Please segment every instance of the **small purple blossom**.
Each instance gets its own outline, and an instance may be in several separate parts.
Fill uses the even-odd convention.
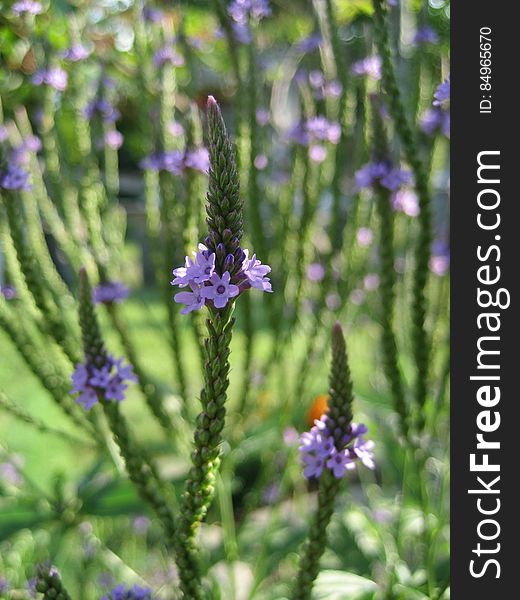
[[[165,46],[154,53],[153,62],[156,67],[161,67],[167,64],[176,67],[180,67],[184,65],[184,60],[183,56],[179,54],[175,51],[173,47],[169,46]]]
[[[125,392],[128,386],[127,382],[136,382],[137,379],[130,365],[123,365],[123,358],[115,359],[112,355],[108,355],[105,359],[104,364],[100,366],[88,363],[78,363],[71,377],[73,386],[71,392],[73,394],[78,394],[76,402],[83,405],[87,411],[101,398],[120,402],[125,399]]]
[[[122,145],[124,139],[122,134],[118,130],[112,129],[114,130],[107,131],[104,136],[104,141],[107,147],[111,149],[115,150],[119,149]]]
[[[191,292],[180,292],[174,295],[174,301],[177,303],[186,304],[185,308],[181,310],[181,314],[188,314],[193,311],[201,309],[205,304],[205,298],[202,294],[203,286],[193,283],[190,283]]]
[[[311,52],[317,49],[321,44],[323,40],[321,34],[312,34],[299,41],[296,47],[299,52],[306,53]]]
[[[199,243],[199,252],[193,252],[194,260],[186,256],[185,259],[185,266],[173,270],[173,274],[176,278],[170,283],[177,286],[184,287],[193,282],[199,285],[209,281],[215,270],[215,253],[211,253],[205,245]]]
[[[415,34],[413,40],[413,45],[418,46],[425,44],[435,44],[439,42],[439,37],[436,31],[432,27],[425,25],[418,28]]]
[[[4,577],[0,577],[0,594],[3,594],[8,592],[10,588],[10,587],[7,581]]]
[[[68,80],[67,72],[58,66],[50,67],[50,68],[38,71],[32,75],[32,81],[34,85],[47,85],[58,91],[63,91],[67,88]]]
[[[124,584],[119,584],[112,589],[108,594],[103,596],[100,600],[153,600],[153,593],[151,589],[147,587],[143,587],[136,584],[129,588]]]
[[[413,190],[407,189],[402,189],[395,192],[392,199],[392,205],[394,210],[402,212],[408,216],[413,217],[417,217],[420,212],[419,201],[417,195]]]
[[[380,282],[380,278],[378,274],[374,273],[370,273],[365,276],[363,280],[364,288],[368,291],[374,291],[379,288]]]
[[[372,78],[376,80],[380,80],[382,75],[381,69],[382,67],[382,59],[378,56],[372,56],[356,61],[352,66],[352,74],[356,76],[367,76]]]
[[[303,433],[300,439],[301,443],[299,450],[304,468],[304,476],[307,478],[320,476],[324,468],[331,470],[334,476],[339,479],[348,471],[355,468],[355,462],[358,460],[371,469],[375,467],[372,450],[374,445],[372,441],[365,441],[363,437],[367,430],[364,424],[357,425],[353,422],[350,427],[350,433],[344,436],[341,448],[337,447],[333,437],[327,426],[327,415],[323,415],[320,420],[315,420],[314,425],[310,431]]]
[[[449,77],[438,86],[434,94],[434,98],[433,105],[436,106],[443,106],[449,101],[450,97],[450,79]]]
[[[72,62],[79,62],[84,60],[90,56],[91,52],[87,47],[79,43],[73,43],[68,49],[63,52],[63,58]]]
[[[207,149],[202,147],[187,151],[184,159],[184,163],[185,167],[193,169],[205,174],[209,172],[209,153]]]
[[[0,172],[0,187],[1,187],[7,190],[22,190],[26,191],[30,190],[32,186],[29,182],[30,173],[15,164],[11,163],[4,170]]]
[[[43,13],[43,8],[41,3],[33,0],[21,0],[14,3],[11,8],[14,13],[19,16],[25,14],[37,15]]]
[[[318,263],[313,263],[308,265],[306,269],[306,274],[308,279],[312,282],[319,282],[323,280],[325,276],[325,269],[322,264]]]
[[[8,137],[8,131],[6,127],[4,125],[0,124],[0,143],[5,141]]]
[[[432,136],[438,132],[440,132],[448,138],[450,135],[450,112],[438,106],[427,109],[422,115],[420,123],[421,130],[427,135]]]
[[[105,304],[120,303],[128,297],[129,293],[129,288],[121,282],[108,282],[96,286],[93,290],[92,297],[94,304]]]
[[[377,184],[381,185],[391,191],[396,191],[398,188],[411,182],[411,172],[397,167],[393,167],[391,163],[387,161],[367,163],[355,173],[356,186],[358,190],[365,188],[370,188]]]
[[[235,22],[241,25],[246,25],[250,18],[254,20],[259,21],[263,18],[267,17],[271,15],[271,11],[268,0],[233,0],[228,7],[228,13]]]
[[[430,259],[429,266],[431,272],[438,277],[442,277],[446,275],[450,266],[450,251],[448,245],[441,241],[436,241],[432,247],[432,255]]]
[[[132,527],[135,533],[142,535],[146,534],[151,525],[151,522],[149,518],[143,515],[134,518],[132,522]]]
[[[12,300],[16,298],[17,294],[16,290],[13,286],[9,285],[3,285],[5,286],[0,286],[0,294],[7,300]]]
[[[373,234],[372,230],[366,227],[362,227],[358,229],[356,235],[356,239],[360,247],[367,247],[372,243],[373,239]]]
[[[245,275],[250,286],[257,289],[268,292],[272,292],[272,287],[269,279],[267,275],[272,269],[267,265],[263,265],[260,260],[257,259],[255,253],[250,260],[249,257],[249,251],[245,248],[244,253],[245,256],[242,265],[242,273]]]
[[[225,271],[221,276],[214,272],[210,278],[210,285],[204,286],[201,291],[202,296],[207,299],[212,300],[215,308],[221,308],[225,307],[228,301],[239,294],[239,287],[236,285],[229,282],[231,278],[229,272]]]
[[[264,108],[258,108],[256,111],[256,119],[257,123],[261,126],[264,126],[268,124],[270,120],[270,112],[268,109]]]
[[[104,121],[108,123],[113,123],[120,118],[120,113],[116,107],[107,100],[103,99],[95,99],[87,104],[84,109],[83,112],[84,117],[90,120],[97,115]]]
[[[268,163],[268,159],[266,155],[264,154],[259,154],[255,157],[254,162],[254,164],[255,168],[259,170],[263,170],[267,167]]]

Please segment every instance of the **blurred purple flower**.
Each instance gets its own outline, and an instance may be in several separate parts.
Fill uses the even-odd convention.
[[[335,311],[339,308],[341,304],[341,300],[340,296],[336,293],[328,293],[325,300],[327,308],[331,311]]]
[[[372,230],[366,227],[362,227],[358,229],[356,235],[356,239],[358,243],[361,247],[367,247],[372,243],[373,239],[373,234]]]
[[[108,595],[104,595],[100,600],[153,600],[153,593],[151,589],[147,587],[142,587],[135,584],[131,587],[127,588],[125,584],[119,584],[110,591]]]
[[[318,263],[313,263],[308,265],[306,270],[306,274],[308,279],[313,282],[319,282],[323,280],[325,276],[325,269],[322,264]]]
[[[161,67],[167,64],[169,64],[175,67],[180,67],[184,65],[184,58],[175,51],[173,47],[169,46],[165,46],[154,53],[153,62],[156,67]]]
[[[284,443],[288,446],[293,446],[297,444],[299,437],[297,430],[293,427],[287,427],[283,432],[283,439]]]
[[[267,17],[271,15],[271,11],[268,0],[233,0],[228,7],[228,12],[231,17],[236,23],[244,25],[247,24],[250,18],[259,21],[263,18]]]
[[[6,482],[8,484],[14,486],[20,486],[23,482],[23,478],[20,473],[19,469],[19,465],[17,465],[15,460],[10,460],[4,463],[0,463],[0,481]]]
[[[312,34],[299,41],[296,47],[299,52],[306,53],[310,52],[318,48],[321,44],[323,40],[320,34]]]
[[[8,137],[8,132],[7,128],[3,125],[0,124],[0,143],[5,141]]]
[[[146,21],[151,22],[157,23],[161,21],[164,15],[163,11],[155,7],[145,6],[143,9],[143,16]]]
[[[392,205],[394,210],[402,212],[408,216],[415,217],[419,215],[420,211],[419,203],[417,195],[413,190],[407,189],[403,189],[395,192],[392,199]]]
[[[364,277],[363,282],[364,288],[368,291],[374,291],[379,288],[380,283],[380,279],[378,274],[374,273],[369,273]]]
[[[30,173],[13,163],[9,163],[4,170],[0,172],[0,187],[1,187],[7,190],[22,190],[27,191],[33,188],[29,182]]]
[[[143,515],[134,518],[132,523],[132,527],[135,533],[142,535],[146,534],[151,525],[151,522],[149,518]]]
[[[50,67],[50,68],[38,71],[33,74],[32,79],[33,84],[38,85],[36,86],[44,84],[53,88],[58,91],[63,91],[67,88],[68,78],[67,72],[58,66]]]
[[[260,154],[255,157],[254,162],[254,166],[259,170],[263,170],[267,167],[268,163],[268,159],[266,155],[264,154]]]
[[[73,43],[68,49],[63,52],[63,58],[72,62],[79,62],[84,60],[90,56],[91,52],[87,47],[79,43]]]
[[[118,131],[114,129],[109,131],[105,133],[104,140],[105,143],[108,148],[115,150],[119,149],[123,143],[123,135]]]
[[[258,108],[256,111],[256,119],[257,123],[261,126],[264,126],[268,124],[270,120],[270,113],[268,109],[264,108]]]
[[[421,130],[427,135],[431,136],[438,132],[440,132],[448,138],[450,135],[450,114],[449,110],[442,109],[440,106],[436,106],[428,109],[422,115],[420,123]]]
[[[175,121],[172,121],[167,127],[168,130],[173,136],[178,137],[184,135],[184,127],[179,123]]]
[[[9,285],[3,285],[5,286],[0,286],[0,292],[6,300],[12,300],[16,298],[17,294],[16,290],[13,286]]]
[[[209,153],[206,148],[200,147],[202,148],[196,148],[188,151],[184,159],[184,163],[185,167],[193,169],[205,174],[209,173]]]
[[[376,80],[380,80],[382,75],[381,71],[382,65],[382,59],[378,56],[372,56],[356,61],[352,66],[352,74],[356,76],[367,76],[372,78]]]
[[[323,86],[325,82],[325,78],[323,72],[317,69],[309,72],[308,79],[309,79],[309,83],[314,89],[319,88]]]
[[[96,115],[103,119],[106,123],[112,123],[120,118],[120,113],[117,108],[108,101],[104,99],[95,99],[87,104],[84,109],[83,112],[84,117],[90,120]]]
[[[78,394],[76,402],[83,405],[86,410],[89,410],[99,399],[103,397],[108,400],[123,401],[125,397],[125,391],[128,386],[127,382],[136,382],[137,379],[130,365],[123,365],[123,358],[116,359],[111,355],[107,355],[102,366],[93,364],[86,362],[77,364],[74,372],[71,377],[73,385],[71,391],[72,394]]]
[[[431,44],[435,44],[439,42],[439,37],[436,31],[431,27],[427,25],[423,25],[417,29],[413,39],[413,44],[417,46],[430,43]]]
[[[10,587],[7,581],[4,577],[0,577],[0,594],[4,594],[8,592],[10,588]]]
[[[120,303],[128,297],[129,293],[129,288],[121,282],[107,282],[99,285],[94,288],[92,294],[92,299],[95,304],[105,304]]]
[[[450,266],[450,251],[448,245],[441,241],[436,241],[432,247],[432,255],[430,259],[429,266],[431,272],[437,276],[442,277],[446,275]]]
[[[434,94],[434,98],[433,105],[436,106],[443,106],[449,101],[450,97],[450,79],[449,77],[438,86]]]
[[[411,182],[412,177],[409,171],[395,167],[388,161],[382,161],[380,162],[372,162],[365,165],[355,173],[356,186],[358,190],[365,188],[370,188],[377,184],[381,185],[391,191],[396,191],[400,186],[405,185]]]
[[[11,8],[14,13],[19,16],[25,14],[37,15],[43,13],[43,8],[41,3],[33,0],[21,0],[14,3]]]
[[[309,148],[309,156],[312,161],[316,163],[320,163],[324,161],[327,155],[327,151],[325,147],[321,145],[311,145]]]

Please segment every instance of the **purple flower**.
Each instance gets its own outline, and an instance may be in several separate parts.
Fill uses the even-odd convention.
[[[449,269],[450,263],[450,251],[448,245],[441,241],[436,241],[432,247],[432,255],[430,259],[429,266],[432,273],[439,277],[446,275]]]
[[[0,124],[0,143],[5,141],[8,137],[8,132],[7,128],[4,125]]]
[[[133,519],[132,525],[134,532],[140,535],[145,535],[151,525],[151,522],[149,518],[143,515],[142,516],[138,516]]]
[[[250,18],[259,21],[263,18],[267,17],[271,15],[271,11],[268,0],[233,0],[228,7],[228,13],[236,23],[243,25],[247,24]]]
[[[190,283],[191,292],[180,292],[174,295],[174,301],[177,303],[181,303],[187,306],[181,310],[181,314],[188,314],[193,311],[201,309],[205,304],[205,298],[202,294],[203,286],[193,283]]]
[[[33,0],[21,0],[14,3],[11,8],[14,13],[19,16],[23,14],[27,14],[36,15],[40,14],[44,11],[41,3]]]
[[[119,584],[112,589],[109,594],[102,597],[101,600],[153,600],[153,593],[151,589],[147,587],[142,587],[135,584],[130,588],[128,588],[123,584]]]
[[[6,169],[0,172],[0,187],[1,187],[7,190],[30,190],[32,185],[28,182],[30,174],[15,164],[8,164]]]
[[[366,227],[362,227],[358,229],[356,235],[356,239],[358,243],[361,247],[365,247],[369,246],[372,242],[373,238],[373,234],[372,230]]]
[[[199,252],[193,252],[195,259],[193,262],[187,255],[185,258],[185,266],[174,269],[173,274],[175,278],[170,285],[177,285],[184,287],[192,282],[198,285],[210,280],[215,270],[215,253],[210,253],[207,247],[199,243]]]
[[[309,432],[303,433],[300,439],[301,443],[299,450],[304,467],[304,474],[305,478],[319,477],[325,467],[332,471],[336,478],[344,477],[345,471],[355,469],[355,460],[359,460],[366,466],[374,469],[373,455],[371,451],[374,445],[372,441],[364,441],[363,436],[367,431],[366,425],[352,423],[348,434],[344,436],[341,447],[337,447],[333,437],[327,426],[328,418],[326,414],[319,420],[315,420],[314,425]]]
[[[363,281],[364,287],[367,291],[374,291],[378,288],[380,284],[380,280],[379,276],[375,273],[370,273],[365,276]]]
[[[397,190],[393,196],[392,203],[394,210],[400,211],[411,217],[415,217],[419,215],[420,211],[419,203],[417,195],[414,191],[407,189]]]
[[[242,273],[245,275],[250,286],[257,289],[268,292],[272,292],[272,287],[269,278],[265,276],[272,270],[268,265],[264,265],[257,259],[254,253],[251,259],[248,258],[249,251],[245,248],[244,253],[245,256],[242,265]]]
[[[221,308],[225,307],[229,300],[239,294],[239,289],[237,285],[230,283],[230,273],[226,270],[221,277],[216,273],[212,274],[209,281],[211,285],[203,287],[201,291],[202,296],[207,299],[212,300],[215,308]],[[253,257],[252,261],[256,260]]]
[[[326,464],[327,468],[333,472],[334,477],[339,479],[343,477],[347,470],[351,470],[355,468],[355,462],[350,456],[350,452],[345,449],[340,451],[336,451],[332,453]]]
[[[450,97],[450,78],[447,79],[438,86],[434,94],[434,98],[433,105],[436,106],[443,106],[449,101]]]
[[[22,465],[16,464],[16,460],[10,460],[4,463],[0,463],[0,481],[8,484],[12,486],[20,486],[23,482],[23,478],[18,468]]]
[[[62,54],[63,58],[72,62],[79,62],[88,58],[91,52],[87,47],[79,43],[74,43]]]
[[[355,62],[352,66],[352,71],[353,75],[358,76],[367,76],[372,78],[376,80],[380,80],[382,75],[381,71],[382,65],[382,59],[378,56],[370,56]]]
[[[256,119],[257,123],[261,126],[264,126],[268,124],[270,120],[270,112],[268,109],[264,108],[258,108],[256,111]]]
[[[10,587],[7,581],[4,577],[0,577],[0,594],[3,594],[8,592],[10,588]]]
[[[137,379],[130,365],[123,365],[123,358],[115,359],[111,354],[105,357],[104,365],[99,366],[88,362],[84,363],[78,363],[71,377],[73,386],[71,392],[73,394],[78,394],[76,402],[83,405],[87,411],[101,398],[120,402],[125,399],[125,392],[128,386],[126,382],[136,382]]]
[[[184,65],[184,58],[180,55],[170,46],[165,46],[154,53],[153,62],[156,67],[161,67],[167,64],[169,64],[175,67],[180,67]]]
[[[268,163],[268,159],[266,155],[264,154],[260,154],[255,157],[254,161],[254,165],[256,169],[261,170],[265,169],[267,167]]]
[[[450,134],[450,112],[438,106],[427,109],[423,114],[420,123],[421,130],[427,135],[431,136],[440,131],[444,135],[449,138]]]
[[[156,23],[161,21],[164,15],[163,11],[159,9],[152,7],[147,6],[143,8],[143,16],[146,21]]]
[[[68,78],[67,72],[58,66],[57,66],[38,71],[32,76],[32,82],[36,85],[40,85],[44,84],[49,86],[58,91],[63,91],[67,88]]]
[[[413,44],[417,46],[430,43],[431,44],[435,44],[439,42],[439,37],[436,31],[432,27],[425,25],[418,28],[414,36],[413,40]]]
[[[184,133],[184,127],[179,123],[175,121],[172,121],[167,127],[169,132],[174,136],[179,137],[183,135]]]
[[[316,49],[320,46],[322,42],[322,38],[320,34],[312,34],[299,41],[296,47],[299,52],[306,53],[310,52]]]
[[[341,126],[336,122],[329,122],[324,116],[318,116],[310,119],[306,122],[305,127],[307,133],[311,141],[328,141],[335,144],[338,143],[341,133]]]
[[[119,119],[121,113],[111,103],[104,99],[95,99],[87,104],[84,109],[83,112],[84,117],[90,120],[96,115],[103,119],[106,123],[112,123]]]
[[[123,135],[118,131],[114,129],[106,132],[104,137],[104,141],[107,147],[111,149],[116,150],[120,148],[123,142]]]
[[[205,148],[201,147],[188,151],[184,159],[184,163],[185,167],[200,171],[202,173],[206,174],[209,170],[209,151]]]
[[[96,304],[103,304],[120,303],[128,297],[129,293],[129,288],[121,282],[108,282],[99,285],[94,288],[92,295],[93,302]]]
[[[356,186],[358,190],[372,187],[377,183],[391,191],[395,191],[402,185],[410,183],[411,179],[411,172],[393,166],[387,161],[382,162],[368,163],[355,173]]]
[[[313,263],[308,265],[306,271],[307,277],[310,281],[315,282],[319,282],[323,280],[325,276],[325,268],[319,263]]]
[[[17,294],[16,290],[13,286],[9,285],[3,285],[5,286],[0,286],[0,292],[4,297],[7,300],[11,300],[15,298],[16,298]]]

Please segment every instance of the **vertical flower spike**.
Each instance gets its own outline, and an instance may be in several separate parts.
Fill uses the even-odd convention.
[[[319,563],[327,542],[327,527],[333,514],[335,501],[341,481],[346,471],[354,468],[357,459],[370,468],[374,467],[371,450],[373,446],[372,442],[362,440],[367,429],[363,424],[355,425],[352,421],[353,389],[348,365],[345,341],[340,324],[336,323],[332,332],[332,356],[330,376],[329,407],[327,415],[316,421],[312,431],[302,434],[300,451],[305,465],[305,477],[319,477],[318,503],[305,545],[302,550],[298,574],[291,596],[292,600],[310,600],[313,585],[319,571]]]
[[[240,198],[239,181],[235,153],[228,136],[223,118],[219,107],[213,96],[209,96],[207,104],[208,131],[210,160],[209,179],[209,186],[207,196],[207,222],[209,234],[207,244],[209,250],[216,253],[219,270],[223,272],[225,258],[229,255],[234,255],[234,263],[231,269],[231,275],[240,270],[244,254],[238,249],[243,233],[243,204]]]
[[[101,404],[111,430],[124,460],[130,478],[142,498],[155,512],[163,524],[166,534],[166,545],[172,547],[175,536],[175,522],[169,506],[163,494],[163,484],[152,462],[132,436],[125,419],[119,409],[119,402],[124,399],[124,380],[135,380],[130,366],[123,367],[121,359],[115,360],[108,354],[103,340],[92,298],[92,291],[85,268],[80,270],[79,316],[85,357],[84,362],[77,365],[76,370],[72,377],[74,386],[73,393],[80,393],[78,400],[87,409],[97,402]]]
[[[175,295],[175,301],[186,304],[183,313],[208,307],[210,315],[207,321],[208,336],[205,342],[204,386],[201,395],[202,411],[197,418],[192,463],[181,504],[176,550],[176,556],[182,590],[186,598],[199,599],[204,597],[195,538],[200,525],[205,516],[213,498],[215,474],[219,465],[221,434],[225,420],[225,403],[227,398],[230,345],[234,321],[232,314],[235,300],[243,292],[254,287],[263,291],[272,291],[267,274],[271,269],[259,262],[254,254],[250,260],[248,251],[239,247],[243,229],[242,203],[239,194],[239,183],[234,150],[228,137],[220,110],[214,98],[210,96],[208,100],[209,153],[210,157],[209,186],[207,197],[207,223],[209,231],[204,244],[199,244],[199,251],[194,254],[194,261],[186,256],[185,265],[174,270],[172,284],[187,289]]]
[[[56,567],[45,565],[39,565],[37,569],[36,580],[36,591],[43,594],[43,600],[71,600],[71,597],[63,586],[60,575]]]

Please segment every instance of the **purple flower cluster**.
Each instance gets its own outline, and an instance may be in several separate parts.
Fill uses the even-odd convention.
[[[306,53],[311,52],[317,49],[322,44],[323,40],[322,36],[319,34],[312,34],[304,38],[299,41],[296,47],[299,52]]]
[[[337,122],[328,120],[323,116],[316,116],[297,124],[289,133],[289,139],[301,145],[309,146],[309,156],[314,162],[321,163],[326,157],[326,149],[323,143],[328,142],[334,144],[338,144],[341,134],[341,125]]]
[[[382,70],[382,59],[378,56],[369,56],[371,57],[366,57],[353,63],[351,71],[353,75],[358,76],[367,76],[372,78],[376,80],[380,80],[382,75],[381,68]]]
[[[233,21],[232,26],[235,37],[240,43],[247,44],[251,42],[251,33],[249,27],[250,20],[258,21],[271,15],[271,11],[268,0],[233,0],[228,7],[228,13],[231,17]]]
[[[267,292],[273,291],[267,274],[272,270],[269,266],[263,264],[253,255],[251,259],[247,250],[242,250],[243,258],[240,271],[232,277],[230,273],[226,268],[220,275],[216,269],[216,254],[209,251],[205,245],[199,243],[198,252],[194,252],[194,260],[186,256],[184,267],[180,267],[173,270],[174,279],[170,283],[182,288],[189,287],[191,291],[185,291],[175,294],[174,301],[186,305],[181,314],[187,314],[194,310],[200,310],[205,304],[213,305],[216,309],[224,308],[228,302],[247,289],[254,288]],[[229,255],[223,263],[231,268],[235,259],[233,255]]]
[[[41,3],[33,0],[19,0],[12,5],[12,9],[13,13],[19,16],[23,14],[27,14],[36,15],[40,14],[44,11]]]
[[[93,289],[92,296],[93,302],[96,304],[105,304],[120,303],[128,297],[129,293],[129,288],[121,282],[108,282],[99,285]]]
[[[327,415],[323,415],[320,420],[314,420],[315,424],[309,432],[303,433],[300,439],[301,444],[299,450],[304,468],[304,474],[305,478],[320,477],[324,468],[329,469],[337,479],[342,478],[348,470],[354,470],[357,461],[361,461],[367,468],[375,469],[372,450],[374,446],[373,441],[363,439],[368,430],[364,424],[351,424],[349,433],[342,438],[340,449],[335,442],[332,433],[327,426]]]
[[[83,111],[83,116],[90,120],[97,115],[104,121],[107,123],[113,123],[121,117],[120,113],[116,107],[107,100],[103,99],[95,99],[86,105]]]
[[[450,80],[449,78],[438,86],[434,94],[433,107],[426,110],[421,119],[420,125],[423,132],[430,136],[439,132],[449,138],[450,132],[450,111],[449,107],[450,93]]]
[[[0,187],[7,190],[24,190],[26,191],[31,189],[31,185],[29,182],[29,178],[30,174],[18,165],[14,163],[9,163],[0,173]]]
[[[56,66],[40,70],[34,73],[32,77],[32,83],[37,86],[42,85],[47,85],[58,91],[63,91],[67,88],[68,80],[67,72],[59,66]]]
[[[416,46],[427,44],[435,44],[439,42],[439,37],[436,31],[432,27],[425,25],[418,28],[414,36],[413,40],[413,44]]]
[[[153,59],[154,65],[158,68],[168,64],[175,67],[179,67],[183,66],[185,62],[183,56],[177,53],[172,46],[164,46],[155,52]]]
[[[409,184],[413,178],[409,171],[394,166],[388,161],[381,161],[379,162],[372,162],[365,165],[355,173],[356,186],[358,190],[365,188],[370,188],[377,184],[382,186],[391,191],[395,191],[403,185]]]
[[[185,153],[180,150],[176,150],[165,152],[155,153],[143,159],[140,163],[140,168],[156,171],[164,170],[177,175],[181,175],[187,167],[205,173],[209,171],[209,154],[206,148],[197,148],[189,150]]]
[[[106,132],[104,136],[104,142],[107,147],[111,149],[116,150],[120,148],[123,143],[124,137],[120,132],[115,129]]]
[[[73,43],[68,49],[64,51],[62,55],[64,59],[68,60],[72,62],[79,62],[84,60],[90,56],[91,52],[87,47],[79,43]]]
[[[79,394],[76,401],[81,404],[88,410],[102,397],[106,399],[120,402],[125,399],[125,391],[128,387],[127,382],[136,382],[137,379],[130,365],[123,365],[123,358],[115,359],[112,355],[108,355],[105,360],[103,366],[97,366],[88,362],[78,364],[71,377],[73,386],[70,393]]]
[[[436,106],[445,106],[450,98],[450,79],[449,77],[438,86],[434,94],[434,98],[433,105]]]
[[[153,593],[151,589],[147,587],[142,587],[136,584],[131,587],[128,587],[124,584],[119,584],[110,591],[109,594],[103,596],[100,600],[153,600]]]
[[[322,100],[329,97],[340,97],[342,90],[342,84],[337,80],[333,80],[327,81],[322,71],[320,70],[311,70],[308,76],[310,86],[313,90],[314,97],[318,100]]]

